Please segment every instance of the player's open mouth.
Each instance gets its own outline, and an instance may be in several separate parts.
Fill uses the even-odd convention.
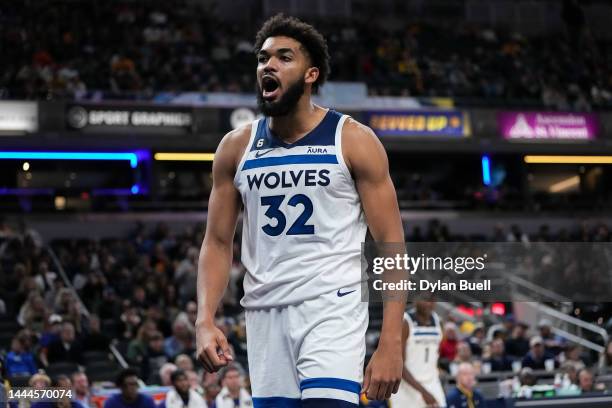
[[[278,96],[280,92],[280,88],[279,83],[274,77],[270,76],[264,76],[262,79],[262,97],[267,100],[273,100]]]

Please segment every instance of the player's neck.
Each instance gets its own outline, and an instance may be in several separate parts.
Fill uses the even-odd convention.
[[[421,324],[429,324],[429,323],[431,320],[431,314],[426,313],[417,311],[416,314],[417,321]]]
[[[298,102],[294,110],[288,114],[282,116],[270,117],[269,122],[270,128],[274,134],[284,142],[290,144],[295,142],[313,130],[322,120],[326,113],[325,109],[311,102],[311,98],[305,94]]]

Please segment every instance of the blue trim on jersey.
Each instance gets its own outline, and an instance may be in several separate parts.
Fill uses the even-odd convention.
[[[252,397],[254,408],[301,408],[301,398],[274,397]]]
[[[441,334],[437,332],[416,332],[416,331],[413,333],[411,333],[412,335],[417,336],[434,335],[436,335],[437,336]]]
[[[359,405],[342,400],[326,398],[310,398],[302,400],[302,408],[355,408],[359,407]]]
[[[342,390],[354,393],[359,394],[361,390],[361,385],[354,381],[344,379],[336,378],[329,378],[322,377],[318,378],[311,378],[302,380],[300,384],[300,390],[315,388],[322,388]]]
[[[274,148],[280,147],[288,149],[298,146],[331,146],[335,145],[335,136],[336,128],[342,116],[343,115],[331,109],[329,109],[325,116],[318,125],[307,134],[294,143],[288,144],[284,142],[271,131],[269,125],[269,118],[265,118],[259,121],[255,137],[252,145],[249,151]]]
[[[249,160],[245,161],[242,170],[246,170],[250,169],[283,165],[296,164],[338,164],[336,155],[324,154],[322,155],[293,155],[277,157],[269,157]]]

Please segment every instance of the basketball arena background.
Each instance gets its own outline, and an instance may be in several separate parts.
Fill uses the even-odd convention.
[[[134,367],[142,381],[141,390],[161,402],[171,385],[169,374],[178,367],[187,371],[192,386],[211,406],[228,379],[205,373],[194,358],[195,282],[211,181],[213,153],[223,134],[256,118],[254,34],[266,18],[280,11],[313,23],[328,39],[332,68],[330,80],[315,97],[318,103],[347,113],[371,127],[386,147],[401,209],[407,242],[611,242],[612,206],[612,5],[609,1],[497,0],[258,0],[74,1],[13,0],[0,2],[0,360],[4,393],[17,387],[58,385],[72,388],[85,408],[102,408],[105,399],[117,390],[113,381],[123,368]],[[478,373],[476,387],[493,407],[577,406],[612,407],[612,345],[608,339],[612,326],[611,304],[577,302],[538,283],[517,279],[511,291],[532,296],[535,302],[482,302],[464,295],[436,306],[445,324],[439,367],[446,390],[454,387],[457,363],[472,362]],[[243,390],[249,387],[244,318],[239,304],[243,274],[237,237],[230,283],[216,320],[232,344]],[[375,349],[382,318],[380,304],[371,304],[367,342],[369,354]],[[551,360],[540,367],[527,357],[542,342]],[[502,349],[491,350],[495,338],[503,339]],[[363,398],[363,406],[386,406]],[[491,364],[501,357],[510,365]]]

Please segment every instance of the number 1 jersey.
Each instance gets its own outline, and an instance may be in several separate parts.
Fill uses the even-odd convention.
[[[367,228],[361,204],[354,181],[342,157],[341,132],[347,116],[330,109],[319,124],[310,132],[293,144],[286,144],[271,132],[267,118],[253,122],[249,143],[238,167],[234,182],[240,193],[244,205],[241,260],[246,269],[244,284],[245,295],[240,303],[246,308],[263,308],[293,304],[361,282],[361,244],[364,240]]]

